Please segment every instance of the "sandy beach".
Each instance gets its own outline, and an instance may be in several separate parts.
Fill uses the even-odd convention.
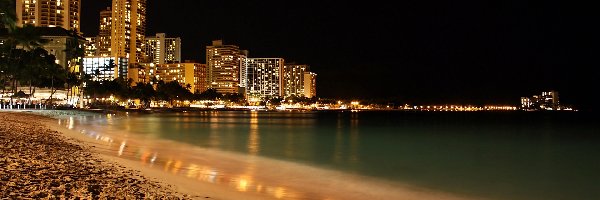
[[[151,168],[144,166],[138,162],[106,154],[99,150],[97,141],[78,132],[56,124],[56,117],[63,116],[75,116],[94,115],[94,112],[51,110],[15,110],[11,111],[0,111],[0,178],[0,198],[71,199],[77,198],[90,199],[241,199],[270,199],[269,197],[253,194],[241,193],[224,186],[200,182],[164,172],[157,168]]]
[[[69,199],[77,197],[89,199],[123,198],[132,199],[148,198],[153,199],[189,199],[194,197],[177,192],[169,185],[148,179],[136,171],[108,162],[89,151],[88,147],[75,140],[67,138],[60,133],[50,129],[42,124],[47,118],[35,115],[12,112],[0,112],[0,171],[0,198],[27,198],[44,199],[65,198]]]

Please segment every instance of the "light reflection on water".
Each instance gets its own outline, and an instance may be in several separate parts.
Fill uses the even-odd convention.
[[[248,143],[248,151],[250,155],[254,155],[254,156],[258,154],[260,149],[259,138],[258,121],[256,112],[252,112],[251,114],[250,125],[249,138],[250,136]]]
[[[114,155],[128,159],[139,161],[143,166],[150,167],[157,167],[168,173],[181,176],[200,181],[214,184],[225,185],[240,192],[247,192],[270,196],[279,199],[324,199],[313,195],[303,195],[299,192],[285,186],[277,185],[273,185],[273,183],[256,180],[255,175],[256,166],[255,161],[260,150],[259,139],[259,132],[256,113],[253,113],[250,123],[251,127],[249,131],[250,138],[247,145],[248,150],[251,154],[244,166],[243,172],[239,173],[226,171],[207,164],[200,163],[196,163],[192,160],[187,161],[183,159],[176,158],[176,155],[165,155],[156,150],[139,145],[124,139],[113,138],[98,132],[83,129],[78,132],[104,145],[98,148],[111,155]],[[71,130],[74,129],[77,122],[84,122],[90,120],[88,117],[78,118],[70,117],[66,119],[59,119],[57,124],[62,125]],[[107,114],[106,119],[107,123],[112,124],[116,118],[111,114]],[[216,143],[218,143],[218,134],[215,134]],[[92,121],[100,118],[92,117]],[[117,146],[112,144],[120,144]]]
[[[599,138],[596,124],[588,123],[587,118],[576,115],[556,115],[541,113],[471,113],[467,114],[453,113],[439,114],[417,113],[354,113],[296,114],[292,115],[255,112],[201,112],[191,113],[144,115],[133,116],[112,114],[81,117],[66,117],[57,123],[69,129],[86,129],[80,132],[103,143],[102,150],[116,156],[136,160],[150,167],[156,167],[166,172],[201,181],[229,186],[233,190],[267,195],[275,198],[294,199],[321,199],[325,196],[279,182],[263,179],[264,170],[258,161],[264,157],[304,164],[387,180],[400,181],[430,189],[482,196],[488,199],[551,199],[591,199],[600,195],[594,180],[600,180],[597,168],[600,164],[597,150]],[[245,154],[244,160],[236,167],[217,165],[213,161],[191,154],[182,156],[178,146],[162,146],[147,142],[156,140],[174,142],[208,149]]]

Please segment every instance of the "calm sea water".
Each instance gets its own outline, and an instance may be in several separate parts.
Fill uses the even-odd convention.
[[[399,182],[429,189],[492,199],[600,199],[600,133],[597,120],[589,113],[479,112],[475,113],[403,112],[265,112],[208,111],[189,113],[106,115],[78,118],[75,123],[89,128],[114,134],[135,135],[139,137],[156,140],[167,140],[205,148],[288,161],[310,166],[364,176],[387,181]]]

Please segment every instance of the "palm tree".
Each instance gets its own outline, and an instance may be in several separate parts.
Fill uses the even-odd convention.
[[[142,108],[146,108],[150,106],[150,104],[152,97],[154,97],[156,92],[155,91],[152,85],[149,83],[138,82],[132,89],[133,91],[133,97],[136,98],[140,99],[141,105]]]
[[[15,28],[9,35],[8,42],[13,45],[16,45],[16,47],[28,51],[32,50],[38,47],[42,47],[43,44],[47,43],[47,40],[41,38],[41,35],[36,27],[29,24],[27,24],[22,27]]]
[[[9,0],[0,0],[0,24],[2,28],[6,28],[10,31],[14,30],[14,29],[16,25],[16,20],[15,7],[14,5],[15,1]]]
[[[29,98],[33,97],[33,94],[35,90],[35,86],[41,84],[41,76],[42,76],[39,72],[53,63],[53,61],[49,61],[46,57],[49,55],[47,51],[41,48],[37,48],[33,50],[28,52],[27,53],[27,57],[23,63],[19,66],[21,74],[18,78],[22,83],[29,84]],[[28,102],[31,103],[31,101]]]
[[[79,73],[68,71],[66,77],[66,83],[68,92],[67,93],[67,99],[71,100],[75,95],[73,91],[73,87],[77,86],[81,86],[83,82],[79,77]]]
[[[66,82],[67,76],[67,72],[68,72],[65,68],[60,65],[55,63],[54,61],[55,59],[54,55],[49,55],[45,57],[46,59],[46,64],[48,65],[45,65],[41,72],[42,76],[40,79],[46,81],[42,81],[41,86],[50,86],[51,90],[51,93],[49,99],[45,102],[49,102],[51,106],[52,104],[53,96],[56,91],[56,86],[58,85],[62,85]]]
[[[73,88],[78,89],[82,88],[83,81],[80,81],[83,77],[82,71],[83,59],[82,59],[85,54],[84,48],[83,47],[83,43],[81,43],[79,35],[76,31],[72,30],[68,34],[72,37],[68,40],[67,40],[65,52],[67,56],[67,66],[68,70],[67,81],[67,91],[68,89],[67,97],[69,100],[69,94],[71,99],[75,96]]]
[[[22,76],[25,69],[31,67],[29,65],[32,58],[30,51],[34,51],[46,43],[46,40],[42,39],[37,29],[32,25],[24,25],[26,26],[14,28],[9,34],[6,44],[2,45],[2,56],[4,59],[3,69],[6,73],[13,84],[13,92],[16,93],[16,89],[18,85],[18,81],[22,79]],[[38,52],[37,52],[33,52],[34,55],[44,56]],[[35,60],[39,60],[36,57]]]

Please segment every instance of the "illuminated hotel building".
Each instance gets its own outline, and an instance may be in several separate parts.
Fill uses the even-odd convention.
[[[541,98],[540,101],[540,105],[543,109],[550,110],[557,110],[559,107],[559,99],[558,92],[554,91],[551,91],[547,92],[542,92]]]
[[[61,27],[68,30],[73,30],[79,33],[80,31],[80,16],[81,4],[80,0],[16,0],[16,8],[17,26],[22,26],[25,24],[31,24],[38,27]]]
[[[110,37],[111,45],[110,51],[112,57],[121,57],[128,58],[130,63],[139,63],[144,55],[143,51],[145,42],[144,40],[146,24],[146,0],[112,0],[111,35],[111,39]]]
[[[286,64],[283,68],[283,83],[284,97],[296,96],[297,97],[305,97],[304,86],[304,80],[305,74],[303,73],[310,71],[310,67],[308,65],[304,65]]]
[[[152,81],[152,77],[156,77],[154,76],[155,68],[155,64],[153,63],[139,63],[139,68],[138,68],[134,70],[129,69],[129,78],[133,80],[134,84],[137,84],[138,82],[155,84]]]
[[[70,70],[74,72],[78,72],[79,67],[74,61],[78,58],[69,51],[67,49],[72,46],[85,43],[85,38],[79,36],[61,27],[37,27],[36,30],[37,34],[39,34],[40,38],[47,41],[41,45],[41,48],[45,49],[48,53],[55,56],[55,63],[60,65],[64,67],[69,67]],[[19,45],[16,47],[20,48],[23,46]]]
[[[245,90],[247,82],[247,72],[246,72],[248,64],[248,59],[249,51],[247,50],[241,50],[240,57],[240,73],[239,77],[240,82],[239,83],[239,87],[244,90]]]
[[[249,102],[255,102],[262,101],[264,100],[283,96],[283,90],[282,83],[284,60],[283,58],[248,58],[247,75],[246,96]]]
[[[312,98],[316,96],[316,78],[317,74],[312,72],[304,72],[304,96],[308,98]]]
[[[181,38],[166,38],[166,33],[157,33],[155,37],[145,37],[145,52],[148,58],[147,62],[151,62],[157,64],[176,63],[181,62]]]
[[[202,92],[206,90],[205,82],[206,76],[206,65],[198,63],[173,63],[171,64],[156,64],[158,65],[151,64],[148,73],[149,74],[155,77],[160,81],[161,80],[165,82],[176,81],[185,87],[188,83],[190,87],[189,90],[193,93],[197,91]]]
[[[97,56],[110,56],[111,54],[111,41],[112,19],[112,11],[110,7],[109,7],[102,11],[100,13],[99,34],[97,38],[97,47],[98,51],[96,55]]]
[[[527,97],[521,97],[521,108],[524,109],[531,109],[534,105],[534,103],[531,98]]]
[[[206,59],[208,71],[207,85],[211,88],[214,88],[219,93],[238,93],[240,82],[240,68],[241,63],[239,46],[233,45],[223,45],[222,40],[212,41],[212,45],[206,47]]]
[[[549,92],[544,92],[543,91],[541,95],[534,95],[531,97],[521,97],[521,108],[525,110],[560,110],[564,108],[564,107],[560,105],[559,97],[559,93],[556,91],[547,91]]]
[[[93,57],[98,55],[97,40],[98,37],[85,37],[85,44],[84,48],[85,53],[84,54],[85,57]]]
[[[118,77],[127,77],[127,66],[128,62],[126,58],[120,58],[116,60],[115,57],[87,57],[83,59],[83,69],[84,73],[90,75],[93,81],[112,80]]]

